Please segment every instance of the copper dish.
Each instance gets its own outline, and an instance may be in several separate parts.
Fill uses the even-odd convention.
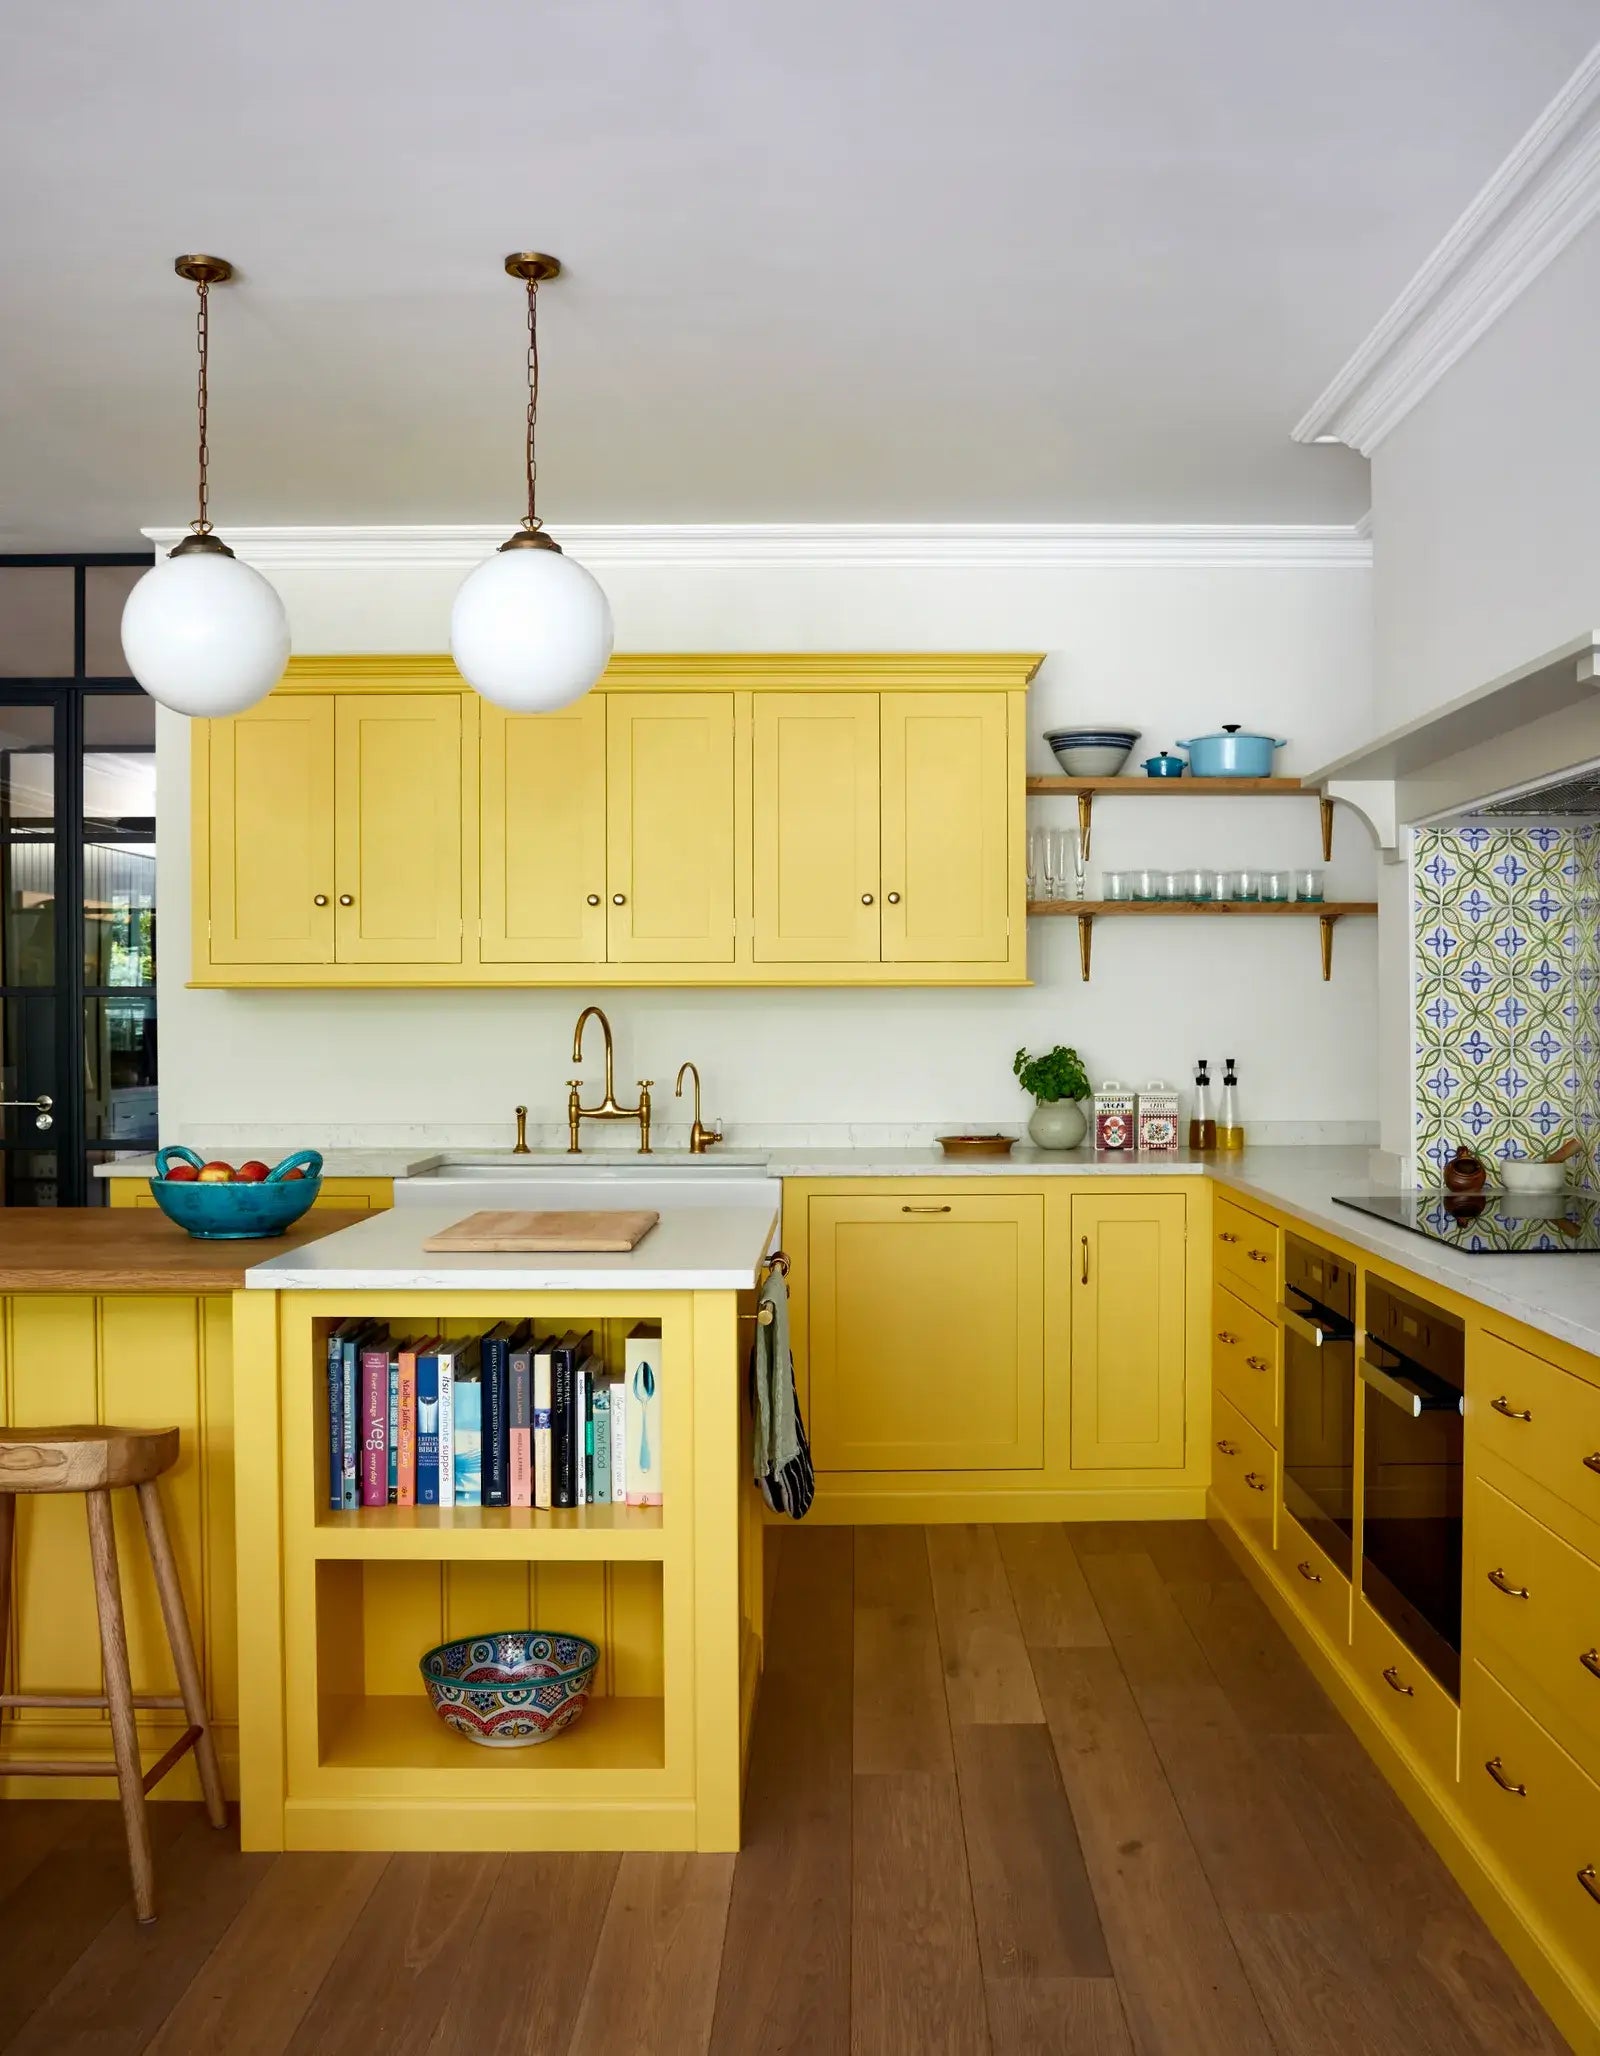
[[[940,1147],[947,1156],[960,1157],[982,1157],[995,1158],[1008,1156],[1015,1145],[1015,1137],[999,1134],[951,1135],[937,1138]]]

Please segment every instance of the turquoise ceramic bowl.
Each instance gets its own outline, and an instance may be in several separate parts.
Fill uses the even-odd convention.
[[[204,1161],[188,1148],[173,1145],[157,1152],[157,1175],[149,1180],[150,1191],[165,1215],[192,1235],[204,1239],[264,1239],[280,1235],[309,1209],[319,1193],[322,1158],[317,1151],[299,1151],[285,1158],[259,1183],[204,1183],[171,1180],[166,1174],[171,1161],[180,1160],[199,1170]],[[289,1179],[286,1173],[300,1167],[307,1173],[302,1179]]]
[[[575,1635],[534,1631],[512,1631],[450,1641],[427,1652],[418,1666],[434,1710],[446,1725],[473,1742],[489,1747],[526,1747],[546,1742],[575,1723],[586,1707],[599,1652],[594,1643]]]

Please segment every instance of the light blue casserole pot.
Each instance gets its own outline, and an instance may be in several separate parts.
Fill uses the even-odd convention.
[[[299,1151],[285,1158],[270,1171],[266,1180],[255,1183],[203,1183],[171,1180],[165,1175],[171,1161],[180,1160],[199,1170],[205,1161],[184,1146],[170,1146],[157,1151],[157,1175],[149,1180],[150,1190],[162,1212],[192,1235],[204,1239],[262,1239],[280,1235],[308,1210],[318,1196],[323,1157],[317,1151]],[[304,1179],[290,1179],[287,1174],[298,1167],[306,1171]]]
[[[1195,777],[1257,778],[1274,775],[1275,751],[1285,746],[1285,741],[1262,734],[1242,732],[1238,724],[1225,724],[1221,732],[1176,743],[1176,748],[1189,752],[1191,772]]]

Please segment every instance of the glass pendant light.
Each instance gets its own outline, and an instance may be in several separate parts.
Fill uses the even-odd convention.
[[[210,286],[232,277],[232,265],[217,257],[192,254],[175,259],[175,272],[196,284],[198,296],[198,511],[187,535],[136,583],[124,607],[120,636],[129,670],[146,692],[162,706],[192,717],[218,717],[239,713],[265,697],[282,677],[291,648],[288,621],[280,596],[256,570],[239,562],[213,531],[208,512],[208,295]]]
[[[505,271],[526,283],[527,298],[526,511],[522,525],[489,560],[474,569],[458,589],[451,616],[451,651],[461,675],[486,699],[517,713],[552,711],[576,701],[596,683],[608,664],[613,642],[612,616],[604,591],[588,571],[565,556],[543,527],[536,511],[536,420],[538,399],[537,290],[540,282],[560,275],[558,259],[527,251],[506,257]]]

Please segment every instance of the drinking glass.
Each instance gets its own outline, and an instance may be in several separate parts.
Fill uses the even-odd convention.
[[[1252,869],[1241,869],[1230,873],[1230,897],[1241,902],[1255,902],[1261,898],[1261,873]]]
[[[1039,901],[1045,897],[1045,880],[1046,872],[1045,849],[1048,830],[1038,827],[1029,828],[1027,839],[1027,896],[1030,901]]]
[[[1087,897],[1088,874],[1086,854],[1082,836],[1077,831],[1070,831],[1070,852],[1076,897],[1081,901]]]
[[[1103,873],[1103,897],[1108,902],[1121,902],[1130,900],[1134,897],[1133,874],[1120,870],[1109,870]]]
[[[1189,874],[1175,869],[1161,872],[1159,882],[1159,898],[1170,901],[1180,901],[1187,896],[1187,882]]]
[[[1225,902],[1231,898],[1233,886],[1233,874],[1226,869],[1207,872],[1205,897],[1216,902]]]
[[[1129,873],[1132,883],[1132,897],[1137,900],[1148,901],[1161,898],[1161,875],[1148,867]]]
[[[1046,830],[1045,855],[1045,875],[1046,897],[1054,902],[1068,897],[1073,864],[1071,849],[1073,838],[1070,832],[1062,829]]]
[[[1321,902],[1324,897],[1324,872],[1320,869],[1301,869],[1293,873],[1293,895],[1295,899],[1308,902]]]
[[[1289,870],[1271,869],[1260,873],[1259,890],[1261,900],[1269,902],[1287,902],[1293,895],[1293,875]]]
[[[1181,896],[1187,900],[1202,901],[1211,897],[1209,874],[1201,870],[1195,869],[1182,872],[1183,891]]]

